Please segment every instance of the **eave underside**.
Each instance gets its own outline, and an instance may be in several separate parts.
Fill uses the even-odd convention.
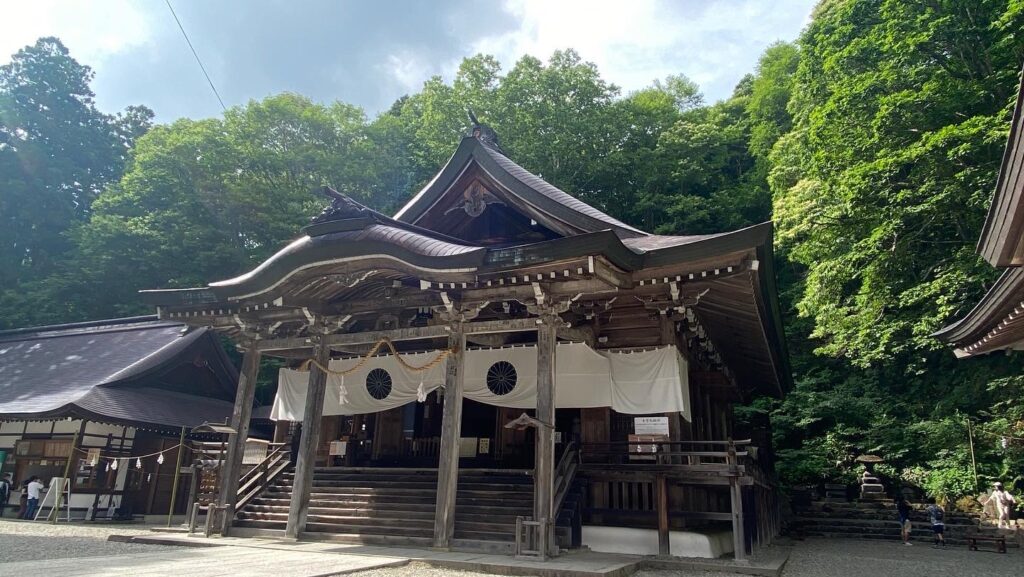
[[[668,315],[681,327],[682,339],[688,338],[685,309],[692,310],[725,367],[731,368],[738,386],[748,392],[758,389],[778,396],[785,387],[764,319],[767,304],[759,276],[756,250],[747,249],[697,260],[629,271],[617,267],[602,256],[585,256],[501,270],[467,272],[432,271],[430,281],[383,260],[309,267],[288,277],[273,293],[253,299],[226,300],[195,306],[160,306],[160,317],[199,326],[209,326],[240,342],[262,333],[264,354],[289,358],[308,358],[311,352],[309,325],[316,319],[327,324],[339,341],[331,347],[340,354],[361,354],[368,350],[368,339],[352,339],[352,335],[394,334],[422,335],[430,328],[444,324],[440,317],[451,303],[474,310],[476,323],[490,323],[491,332],[470,334],[469,343],[490,346],[533,342],[536,325],[527,309],[542,300],[570,302],[562,317],[569,325],[559,333],[561,339],[591,342],[597,348],[636,348],[664,345],[660,315]],[[401,350],[409,352],[444,348],[447,334],[440,331],[395,343]]]
[[[934,336],[953,346],[958,357],[977,356],[995,351],[1019,348],[1024,340],[1024,281],[1024,269],[1012,268],[1005,271],[974,309],[965,317],[940,331]]]

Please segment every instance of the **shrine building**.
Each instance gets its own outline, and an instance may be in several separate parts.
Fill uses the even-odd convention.
[[[438,174],[392,217],[375,211],[331,189],[323,189],[332,203],[291,243],[246,274],[199,288],[143,291],[162,319],[210,328],[236,342],[244,354],[223,478],[220,527],[226,533],[499,551],[544,558],[583,544],[595,550],[743,557],[775,536],[779,528],[768,423],[736,423],[732,406],[762,395],[782,397],[791,381],[774,279],[771,222],[720,234],[677,236],[652,235],[606,215],[527,171],[504,154],[492,129],[476,124]],[[277,423],[276,441],[290,446],[293,466],[262,476],[259,486],[237,487],[257,372],[262,356],[283,359],[272,417]]]

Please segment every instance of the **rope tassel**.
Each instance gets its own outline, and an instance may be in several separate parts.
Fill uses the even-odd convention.
[[[344,375],[341,375],[341,380],[338,393],[339,399],[339,404],[343,406],[347,404],[347,400],[348,394],[345,384]]]

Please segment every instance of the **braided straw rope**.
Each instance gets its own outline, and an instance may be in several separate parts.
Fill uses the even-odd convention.
[[[308,359],[304,361],[298,370],[308,372],[310,365],[315,365],[321,370],[328,374],[340,376],[351,374],[358,370],[380,351],[382,347],[386,346],[399,364],[411,372],[425,372],[435,367],[453,353],[452,349],[446,349],[440,350],[435,358],[422,366],[414,366],[407,363],[401,358],[392,341],[388,339],[382,339],[374,344],[370,351],[359,360],[354,366],[344,370],[333,370],[322,365],[314,359]]]

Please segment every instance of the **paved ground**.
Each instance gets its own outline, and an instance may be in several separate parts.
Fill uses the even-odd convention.
[[[270,541],[225,539],[222,543],[243,542],[248,545],[193,548],[106,541],[108,534],[153,537],[147,527],[126,525],[65,526],[0,520],[0,575],[57,575],[67,577],[94,575],[154,577],[168,575],[176,577],[251,576],[316,576],[347,573],[361,577],[490,577],[491,573],[430,566],[423,561],[449,558],[475,563],[488,563],[489,556],[466,553],[447,553],[327,543],[306,542],[287,544]],[[933,549],[925,542],[908,548],[898,543],[849,540],[811,539],[794,543],[782,577],[934,577],[939,574],[972,577],[1021,577],[1024,573],[1024,552],[1013,548],[1006,556],[990,552],[970,552],[963,548]],[[735,574],[724,572],[642,570],[635,577],[729,577]],[[559,560],[588,568],[612,565],[621,558],[591,554],[566,556]]]

